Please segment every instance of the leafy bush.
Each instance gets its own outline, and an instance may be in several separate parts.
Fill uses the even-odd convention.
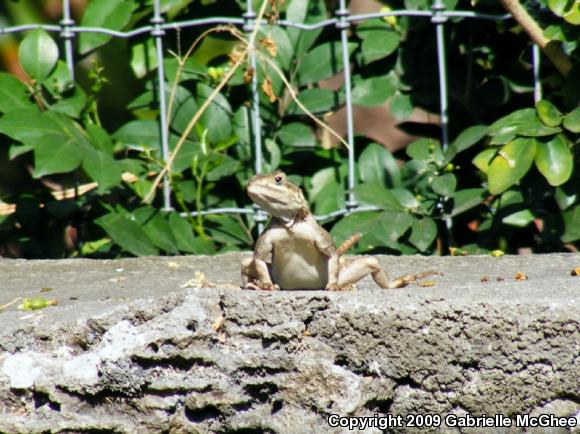
[[[205,209],[249,206],[243,187],[253,172],[254,153],[251,135],[251,78],[255,74],[258,80],[265,171],[282,168],[305,190],[315,214],[327,214],[344,207],[348,166],[344,150],[318,146],[319,119],[344,105],[344,86],[332,90],[318,83],[343,72],[339,31],[333,27],[309,31],[263,24],[257,32],[257,70],[246,67],[248,35],[231,27],[195,28],[165,36],[170,49],[163,58],[170,149],[179,149],[168,172],[174,210],[165,210],[157,182],[167,165],[162,161],[158,117],[155,46],[149,35],[119,44],[102,34],[81,33],[77,40],[80,59],[75,83],[60,57],[61,47],[43,30],[28,32],[20,44],[19,60],[31,81],[26,85],[9,73],[0,73],[0,147],[9,159],[0,159],[6,181],[0,199],[15,206],[15,212],[0,216],[1,255],[33,257],[145,255],[190,253],[203,254],[251,248],[257,227],[252,214],[201,215]],[[356,200],[370,209],[325,222],[339,243],[357,230],[365,235],[354,251],[402,253],[446,253],[446,246],[461,247],[453,252],[482,252],[497,248],[516,253],[522,247],[544,252],[574,249],[580,239],[580,213],[578,193],[579,90],[572,71],[567,77],[545,62],[541,73],[545,98],[534,106],[529,62],[530,44],[526,35],[509,23],[456,18],[446,23],[452,143],[443,150],[436,126],[431,130],[406,121],[415,107],[438,112],[437,64],[433,26],[426,18],[391,17],[358,23],[351,28],[348,47],[355,105],[373,107],[389,102],[391,111],[407,130],[421,137],[395,155],[364,137],[356,137]],[[152,13],[151,1],[92,0],[80,25],[123,29],[144,26]],[[556,2],[530,4],[528,8],[577,69],[579,28],[573,11]],[[274,2],[265,12],[271,22],[281,17],[299,23],[315,23],[330,17],[323,0]],[[217,15],[242,16],[245,1],[198,4],[193,9],[181,0],[163,2],[165,16],[174,21]],[[493,2],[448,2],[447,6],[489,13],[504,12]],[[388,1],[388,8],[429,9],[426,0]],[[127,56],[135,78],[126,84],[124,76],[111,74]],[[125,112],[106,104],[112,94],[129,95]],[[193,125],[192,118],[204,104],[208,107]],[[191,47],[191,53],[182,54],[182,47]]]

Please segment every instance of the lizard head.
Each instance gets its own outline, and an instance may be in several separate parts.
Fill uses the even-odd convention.
[[[247,192],[252,201],[274,217],[282,220],[285,222],[293,222],[298,214],[308,209],[308,205],[300,188],[295,184],[288,180],[285,174],[281,171],[276,171],[270,174],[257,174],[250,179],[247,186]]]

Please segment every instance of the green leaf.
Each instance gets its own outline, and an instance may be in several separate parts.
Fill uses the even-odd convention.
[[[569,147],[567,138],[562,134],[558,134],[549,141],[545,142],[539,142],[536,147],[535,162],[538,169],[544,176],[552,186],[559,186],[568,180],[572,174],[574,162],[572,154]]]
[[[539,137],[551,135],[556,133],[561,132],[561,128],[557,127],[550,127],[544,124],[538,117],[534,117],[533,119],[527,122],[523,122],[517,125],[515,132],[517,134],[528,137]]]
[[[560,210],[564,210],[568,208],[572,205],[576,203],[578,196],[578,191],[575,184],[574,180],[573,180],[555,189],[555,199],[557,203]]]
[[[376,37],[376,32],[378,31],[391,30],[391,26],[382,18],[375,18],[367,20],[361,22],[356,25],[355,30],[356,35],[361,39],[365,39],[369,37]]]
[[[121,171],[119,166],[115,160],[110,156],[99,150],[94,149],[92,150],[86,150],[82,164],[83,169],[91,179],[98,183],[98,192],[101,193],[107,192],[112,187],[119,185],[121,182]]]
[[[131,56],[130,65],[136,77],[141,78],[145,77],[149,72],[154,71],[157,67],[157,60],[155,43],[152,38],[148,38],[143,41],[134,43],[131,47]]]
[[[406,149],[406,152],[409,157],[415,160],[425,162],[431,162],[442,163],[443,158],[442,153],[441,147],[438,141],[431,139],[418,139],[410,144]]]
[[[498,207],[503,210],[514,205],[518,205],[518,209],[522,208],[524,204],[524,197],[522,193],[519,189],[511,189],[513,190],[508,190],[501,194],[500,198],[496,198],[492,204],[493,207]]]
[[[580,24],[580,5],[578,1],[570,0],[548,0],[548,7],[558,16],[564,18],[564,20],[571,24],[576,25]]]
[[[383,211],[379,216],[383,232],[388,238],[389,242],[395,242],[412,226],[414,219],[410,214],[401,212]]]
[[[262,28],[259,33],[260,35],[259,39],[265,36],[270,37],[275,43],[277,50],[277,54],[275,58],[276,62],[281,68],[283,70],[288,70],[292,64],[294,53],[293,45],[288,35],[287,30],[289,30],[278,26],[270,26],[266,29]]]
[[[503,218],[502,221],[503,223],[508,225],[522,228],[526,226],[532,222],[536,218],[529,209],[525,209],[520,211],[513,213]]]
[[[171,107],[172,112],[170,118],[171,128],[181,135],[187,127],[191,119],[198,109],[198,106],[193,95],[189,90],[182,86],[178,85],[175,89],[172,106]],[[169,85],[166,85],[166,94],[167,100],[169,103],[171,96],[171,91]],[[198,138],[194,127],[188,136],[193,139]]]
[[[340,93],[328,89],[316,88],[302,90],[298,96],[298,98],[303,105],[310,111],[315,114],[323,114],[335,109],[344,103],[344,97]],[[305,114],[294,101],[288,106],[286,113],[290,115],[297,114]]]
[[[500,133],[504,129],[514,127],[521,123],[529,122],[536,117],[536,113],[535,109],[529,108],[525,108],[523,109],[517,110],[499,119],[492,124],[488,128],[489,133],[493,135]]]
[[[153,120],[134,120],[125,124],[114,133],[113,137],[117,140],[121,141],[126,147],[140,150],[147,149],[155,151],[161,151],[161,143],[159,131],[159,124]]]
[[[393,196],[402,207],[406,210],[414,210],[419,206],[419,202],[413,193],[407,189],[401,188],[394,188],[389,190]]]
[[[386,185],[390,187],[397,187],[401,185],[401,174],[397,162],[390,152],[382,145],[371,143],[363,150],[358,161],[361,180],[365,183],[371,184]]]
[[[66,61],[58,60],[55,67],[47,78],[44,83],[44,87],[55,99],[59,99],[62,96],[69,96],[70,91],[75,88],[75,83],[72,79]]]
[[[568,243],[575,242],[580,240],[580,205],[578,205],[573,208],[562,213],[563,218],[565,226],[565,230],[561,238],[563,242]]]
[[[32,108],[34,105],[30,99],[30,96],[25,85],[13,75],[5,72],[0,72],[0,112],[5,113],[10,111],[19,109]]]
[[[252,240],[248,233],[244,230],[237,219],[228,215],[210,215],[205,218],[208,230],[211,234],[211,238],[219,242],[230,244],[234,244],[251,245]]]
[[[537,113],[541,121],[546,125],[550,127],[557,127],[562,121],[562,115],[560,111],[550,102],[546,100],[539,100],[535,105]]]
[[[207,254],[211,253],[211,250],[207,249],[201,241],[201,239],[195,238],[191,224],[186,219],[182,217],[176,212],[171,212],[168,219],[169,225],[173,234],[173,238],[175,239],[176,245],[179,251],[195,254]]]
[[[41,29],[36,29],[27,34],[21,43],[19,49],[19,60],[21,65],[25,71],[30,77],[38,82],[43,82],[55,67],[58,60],[59,53],[58,46],[45,30]]]
[[[365,79],[358,79],[354,81],[354,87],[352,91],[352,98],[353,104],[369,107],[376,107],[381,105],[394,94],[395,88],[386,75],[382,77],[372,77]]]
[[[382,185],[376,184],[363,183],[358,185],[353,189],[357,200],[364,204],[376,206],[380,208],[398,211],[403,210],[403,207],[391,193],[391,192]]]
[[[233,113],[230,105],[227,99],[219,92],[213,101],[205,111],[201,117],[201,124],[208,130],[207,139],[210,143],[214,144],[228,140],[232,134],[232,125],[231,120]],[[198,83],[196,88],[197,92],[197,103],[200,107],[214,89],[202,83]]]
[[[171,21],[182,11],[187,8],[190,3],[190,0],[160,0],[160,12],[163,14],[167,14],[169,22]]]
[[[179,59],[184,62],[182,69],[177,58],[171,57],[166,57],[164,60],[165,78],[168,83],[174,83],[177,78],[177,73],[180,69],[179,83],[190,80],[199,80],[207,76],[207,68],[191,57],[184,59]]]
[[[565,21],[575,26],[580,25],[580,3],[576,0],[569,3],[569,9],[564,13],[563,17]]]
[[[313,24],[322,21],[328,17],[324,0],[292,0],[288,5],[286,12],[286,17],[289,21],[297,23]],[[294,48],[295,56],[299,58],[310,49],[322,31],[322,29],[318,29],[306,31],[291,27],[287,29],[288,36]]]
[[[19,109],[5,114],[0,120],[0,131],[14,139],[22,142],[26,145],[34,147],[35,159],[34,177],[38,177],[56,173],[63,173],[71,171],[78,167],[82,159],[83,151],[91,146],[86,136],[79,126],[69,118],[56,112],[45,112],[41,113],[35,109]]]
[[[393,116],[399,120],[403,121],[409,118],[414,108],[412,102],[410,95],[403,94],[397,93],[390,100],[390,109]]]
[[[266,149],[268,152],[270,157],[268,162],[270,171],[273,171],[277,169],[280,163],[281,159],[281,152],[279,147],[275,141],[270,139],[266,139],[264,144]]]
[[[330,232],[337,246],[339,245],[353,235],[361,225],[373,219],[377,218],[378,214],[377,212],[357,212],[345,216],[336,223],[335,223]]]
[[[565,116],[563,123],[564,128],[572,132],[576,133],[580,133],[580,106],[579,106]]]
[[[332,77],[342,71],[344,67],[341,46],[341,42],[330,42],[319,45],[307,53],[299,63],[296,74],[299,86],[318,82],[324,79]],[[348,49],[349,56],[353,52],[357,45],[349,42]]]
[[[100,27],[120,31],[129,23],[133,12],[136,8],[136,4],[131,0],[92,0],[86,8],[81,22],[81,26],[86,27]],[[107,43],[113,37],[105,34],[86,32],[81,32],[79,38],[79,48],[81,54],[85,54]]]
[[[238,142],[241,146],[242,149],[248,149],[252,143],[251,129],[250,125],[251,123],[247,107],[242,105],[235,113],[232,119],[232,124],[233,132],[238,138]]]
[[[411,234],[409,238],[409,241],[422,252],[426,251],[431,246],[437,235],[437,226],[433,219],[427,217],[419,219],[414,219],[411,228]]]
[[[325,167],[318,170],[310,179],[307,186],[307,193],[308,197],[311,201],[315,199],[325,185],[332,182],[337,182],[337,172],[336,168],[332,167]],[[299,182],[292,181],[298,185],[299,185]]]
[[[158,250],[149,239],[141,225],[136,222],[117,212],[112,212],[96,219],[95,223],[103,228],[116,244],[125,250],[137,256],[156,255],[160,254]]]
[[[316,146],[316,138],[311,128],[306,124],[299,122],[293,122],[283,126],[278,132],[278,137],[281,143],[287,146],[302,147],[312,147]]]
[[[362,49],[363,64],[368,64],[385,57],[396,51],[400,43],[400,37],[398,33],[389,29],[379,30],[364,32],[366,35],[362,42],[361,51]]]
[[[548,0],[547,4],[550,9],[555,14],[560,17],[562,17],[566,9],[567,4],[569,0]]]
[[[74,84],[72,89],[67,92],[61,100],[52,105],[51,110],[67,115],[74,118],[78,118],[85,107],[87,99],[86,94],[80,85]]]
[[[359,212],[348,215],[335,224],[331,231],[331,233],[339,245],[355,232],[361,232],[363,237],[359,244],[357,251],[373,249],[377,247],[385,246],[397,250],[401,250],[397,241],[409,228],[413,219],[409,214],[389,211],[378,212]]]
[[[503,147],[492,161],[489,167],[487,175],[488,175],[489,191],[493,194],[498,194],[506,190],[522,178],[527,172],[533,163],[536,151],[536,139],[518,138],[509,143]]]
[[[497,149],[489,148],[490,149],[485,149],[476,155],[472,161],[472,162],[479,170],[485,174],[487,174],[489,169],[489,165],[490,165],[497,152]]]
[[[219,165],[211,170],[207,175],[207,180],[211,182],[216,181],[225,177],[231,176],[239,170],[240,166],[240,162],[231,158],[226,155],[220,155],[220,161]]]
[[[98,189],[99,193],[103,193],[107,191],[111,188],[120,184],[122,172],[120,164],[112,157],[112,141],[105,130],[90,123],[87,127],[87,132],[93,146],[84,150],[82,167],[89,177],[98,183]]]
[[[158,209],[148,206],[143,206],[135,210],[134,210],[132,214],[135,220],[143,229],[149,240],[157,247],[168,253],[177,254],[178,250],[176,245],[176,241],[172,231],[167,221]]]
[[[15,144],[10,147],[9,152],[9,159],[13,159],[19,156],[34,150],[34,146],[26,145]]]
[[[191,168],[194,156],[199,152],[199,145],[189,140],[186,140],[173,160],[172,169],[173,172],[182,172]],[[169,138],[169,147],[170,151],[173,151],[179,139],[180,138],[176,135],[171,134]]]
[[[433,179],[431,186],[434,192],[441,196],[448,197],[452,196],[455,191],[457,184],[457,180],[454,174],[450,173],[441,175]]]
[[[501,118],[488,127],[488,132],[492,137],[492,144],[504,144],[514,139],[517,133],[518,127],[520,124],[524,124],[532,122],[537,118],[535,109],[529,108],[525,108],[513,112]]]
[[[337,181],[333,172],[331,177],[327,179],[327,182],[323,184],[317,194],[313,196],[313,201],[312,203],[315,213],[321,215],[326,214],[344,208],[345,192],[342,182]],[[333,168],[330,169],[334,172]]]
[[[445,152],[444,164],[451,162],[455,156],[457,154],[471,147],[483,139],[488,131],[488,127],[483,125],[475,125],[468,128],[461,132],[454,141],[450,144]]]
[[[486,194],[486,189],[482,188],[471,188],[455,191],[453,195],[453,209],[451,213],[452,217],[460,214],[480,204],[485,200]]]
[[[89,139],[92,145],[97,149],[102,151],[111,156],[113,156],[114,150],[114,145],[112,140],[107,131],[103,128],[99,126],[94,124],[88,123],[86,129]]]

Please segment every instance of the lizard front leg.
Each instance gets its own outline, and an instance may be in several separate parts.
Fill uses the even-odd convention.
[[[271,276],[271,267],[267,260],[271,253],[273,246],[271,240],[267,231],[257,240],[253,257],[242,261],[242,270],[241,268],[242,280],[244,289],[265,290],[276,290],[280,289],[278,285],[273,283]]]
[[[314,244],[321,254],[327,257],[327,274],[328,278],[325,290],[332,291],[337,291],[341,290],[341,286],[339,284],[340,262],[340,256],[336,250],[331,236],[324,230],[321,227],[314,239]]]

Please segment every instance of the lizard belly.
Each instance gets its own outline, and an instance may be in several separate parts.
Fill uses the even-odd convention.
[[[312,242],[300,239],[291,238],[276,243],[272,258],[272,275],[274,281],[283,289],[324,289],[328,281],[328,258],[319,252]]]

